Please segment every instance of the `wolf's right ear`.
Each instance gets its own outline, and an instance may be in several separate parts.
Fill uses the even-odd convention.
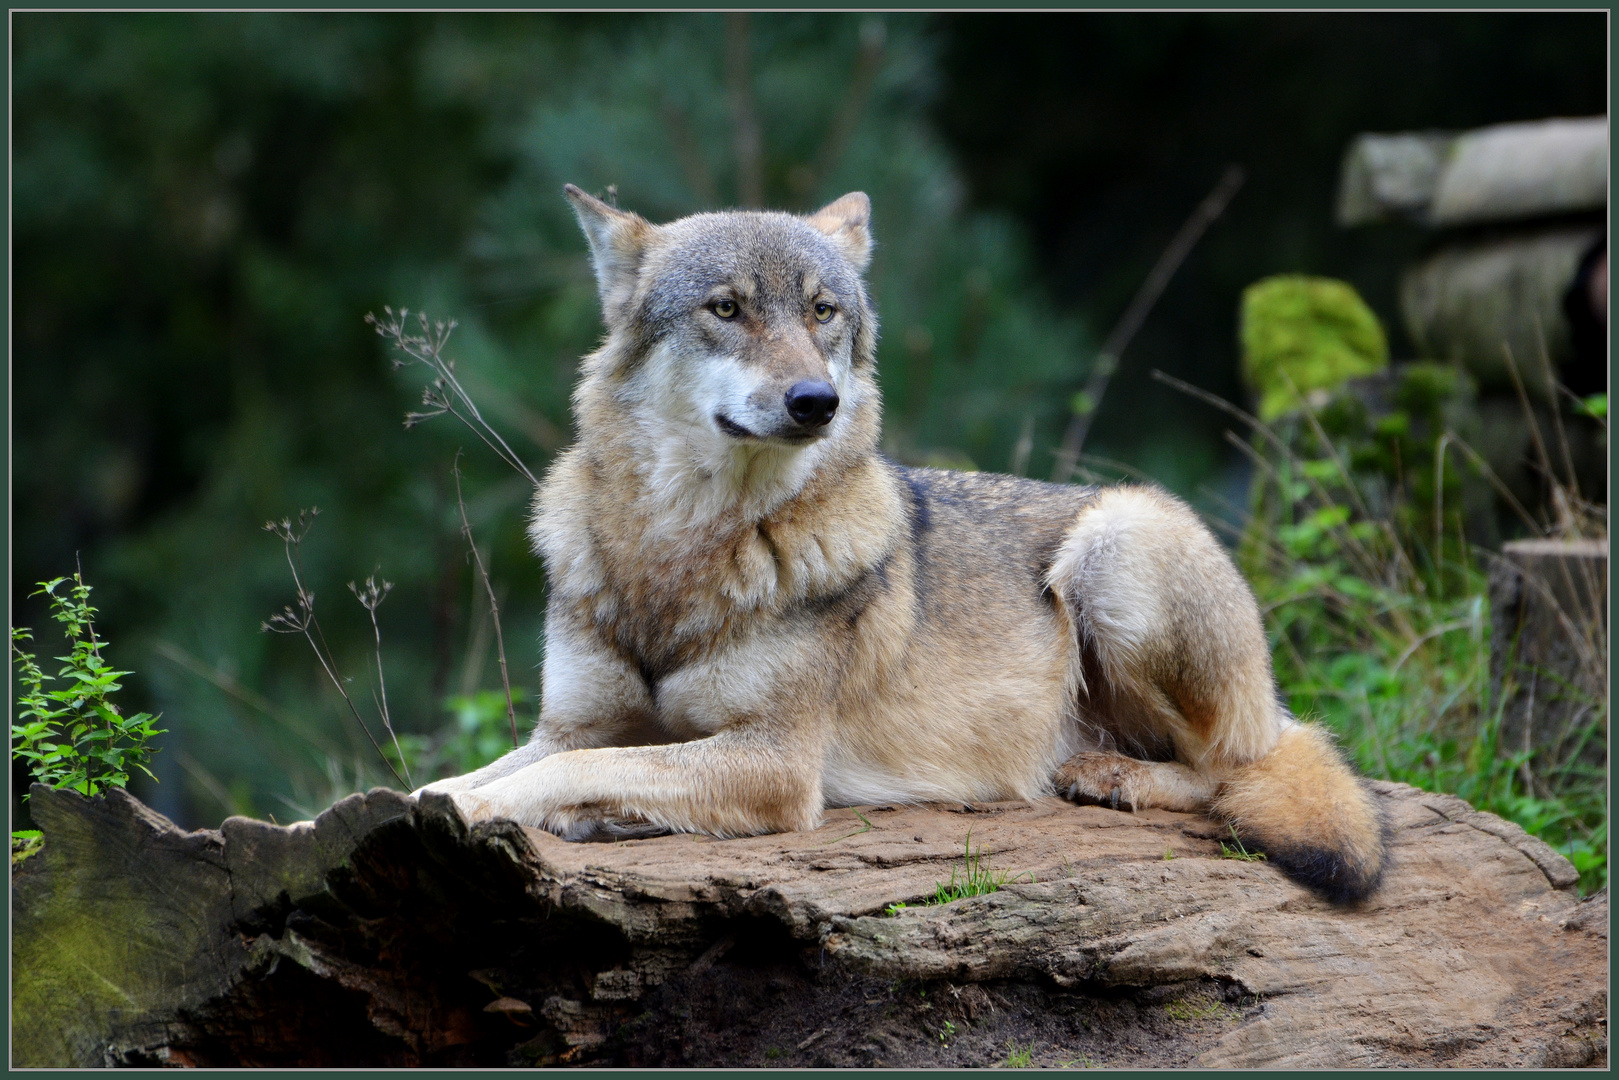
[[[571,202],[589,244],[604,311],[608,315],[629,299],[633,291],[640,263],[655,227],[637,214],[620,210],[588,194],[575,185],[565,184],[564,193]]]
[[[807,217],[810,224],[834,240],[857,271],[863,272],[870,263],[872,242],[869,230],[870,200],[864,192],[853,192],[845,195]]]

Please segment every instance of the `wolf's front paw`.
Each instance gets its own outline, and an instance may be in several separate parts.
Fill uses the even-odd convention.
[[[1102,752],[1086,752],[1075,755],[1057,769],[1053,780],[1058,792],[1076,803],[1108,806],[1113,809],[1130,811],[1147,806],[1151,787],[1150,771],[1146,763],[1114,753]]]
[[[506,816],[489,800],[470,791],[459,791],[451,790],[448,794],[464,821],[469,825]]]
[[[556,822],[544,826],[549,830],[567,841],[604,843],[648,838],[670,834],[673,830],[638,817],[603,817],[580,819],[567,824]]]
[[[425,793],[431,792],[435,793],[450,794],[468,789],[472,786],[469,774],[463,776],[444,778],[422,786],[411,793],[410,798],[418,798]]]
[[[481,789],[452,790],[448,793],[461,817],[469,826],[492,820],[508,820],[523,826],[547,830],[566,840],[620,839],[604,830],[604,824],[594,818],[560,813],[528,799],[507,797]]]

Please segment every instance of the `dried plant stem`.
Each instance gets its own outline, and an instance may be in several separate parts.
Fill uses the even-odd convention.
[[[1033,448],[1033,436],[1034,418],[1032,412],[1026,412],[1017,442],[1013,452],[1010,471],[1013,476],[1022,477],[1026,475],[1028,462]]]
[[[389,339],[400,352],[433,370],[436,377],[424,393],[423,401],[431,411],[407,414],[406,427],[445,413],[454,416],[469,428],[505,462],[538,487],[538,480],[495,429],[484,420],[479,410],[454,374],[454,361],[445,358],[444,351],[457,322],[429,321],[425,313],[417,313],[417,319],[421,334],[411,334],[406,331],[408,309],[401,309],[396,316],[391,307],[384,306],[385,319],[380,320],[373,314],[366,315],[366,322],[374,327],[379,335]],[[395,359],[394,366],[401,367],[407,362]]]
[[[1557,395],[1559,385],[1553,371],[1542,324],[1537,312],[1534,320],[1537,335],[1538,353],[1550,403],[1550,408],[1561,459],[1568,478],[1568,487],[1575,501],[1581,500],[1581,496],[1569,441]],[[1577,536],[1579,532],[1577,516],[1569,514],[1569,522]]]
[[[463,534],[466,539],[478,573],[487,593],[496,639],[497,650],[508,716],[514,747],[519,745],[514,706],[510,685],[507,660],[505,652],[497,599],[484,563],[474,540],[461,489],[461,474],[458,463],[461,452],[458,450],[452,472],[454,476]]]
[[[384,725],[392,741],[400,762],[405,771],[405,781],[414,788],[407,762],[392,725],[387,701],[385,677],[382,663],[380,629],[375,611],[393,587],[391,582],[384,581],[381,586],[377,586],[374,574],[367,577],[364,590],[358,588],[354,582],[349,582],[348,587],[368,613],[373,624],[378,687],[381,695],[373,694],[374,702]]]
[[[1554,471],[1542,433],[1516,363],[1515,358],[1509,344],[1503,340],[1502,349],[1513,384],[1526,418],[1542,476],[1549,486],[1558,486],[1558,479]]]
[[[410,786],[388,758],[355,707],[335,669],[335,663],[323,648],[324,636],[314,615],[314,595],[302,585],[297,549],[318,511],[318,507],[306,513],[300,510],[298,530],[294,530],[289,519],[266,523],[264,529],[283,539],[287,560],[293,576],[297,595],[298,610],[289,606],[262,624],[263,630],[282,633],[301,633],[309,643],[323,669],[371,744],[395,778],[410,791]],[[311,627],[322,639],[318,644]]]
[[[1542,527],[1512,493],[1504,482],[1477,450],[1455,433],[1447,431],[1446,435],[1456,447],[1464,451],[1468,458],[1502,498],[1532,532],[1539,533]]]
[[[1434,480],[1435,493],[1434,500],[1434,525],[1435,543],[1433,551],[1433,564],[1438,567],[1443,551],[1443,497],[1444,475],[1444,454],[1451,437],[1451,433],[1446,430],[1435,443]],[[1442,600],[1444,588],[1443,575],[1435,574],[1436,588]],[[1465,542],[1462,549],[1465,554]]]
[[[1218,218],[1244,182],[1245,172],[1239,165],[1229,165],[1217,184],[1195,209],[1164,251],[1111,332],[1097,355],[1083,391],[1084,409],[1075,411],[1067,426],[1052,475],[1053,482],[1066,484],[1074,472],[1089,429],[1124,352],[1169,282],[1210,225]]]
[[[753,85],[752,53],[750,13],[746,11],[732,11],[726,14],[725,33],[725,54],[727,97],[729,101],[734,152],[737,165],[737,197],[743,208],[757,208],[764,204],[762,138]]]

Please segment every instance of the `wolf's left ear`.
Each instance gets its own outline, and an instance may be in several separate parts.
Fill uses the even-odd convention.
[[[864,192],[853,192],[843,196],[807,217],[810,224],[836,241],[849,261],[859,271],[865,271],[870,261],[872,244],[869,230],[870,200]]]
[[[575,185],[566,184],[563,191],[572,204],[589,244],[604,311],[607,315],[630,298],[645,249],[655,230],[654,226],[636,214],[620,210],[586,193]]]

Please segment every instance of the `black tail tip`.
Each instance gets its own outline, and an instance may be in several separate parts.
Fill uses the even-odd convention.
[[[1290,849],[1267,849],[1266,854],[1270,861],[1296,881],[1330,902],[1341,905],[1352,904],[1363,900],[1377,890],[1382,881],[1386,860],[1380,857],[1373,865],[1361,860],[1346,858],[1343,852],[1323,849],[1294,847]]]
[[[1374,842],[1355,844],[1347,842],[1269,842],[1262,836],[1242,836],[1243,841],[1264,852],[1268,860],[1294,880],[1333,904],[1348,905],[1361,901],[1373,894],[1381,885],[1388,862],[1392,828],[1381,806],[1375,808],[1376,834]]]

